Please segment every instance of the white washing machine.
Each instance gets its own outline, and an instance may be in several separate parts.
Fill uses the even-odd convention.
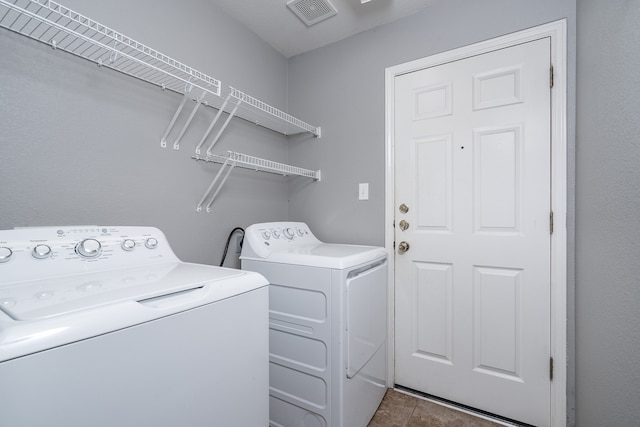
[[[0,230],[0,425],[15,427],[61,426],[68,427],[87,427],[266,426],[268,421],[268,282],[257,273],[181,262],[173,253],[165,237],[157,228],[80,226]]]
[[[251,225],[246,231],[241,257],[242,269],[258,272],[267,278],[269,285],[270,425],[286,427],[298,426],[311,427],[363,427],[367,425],[380,403],[386,390],[387,357],[387,255],[383,248],[378,247],[322,243],[313,235],[306,224],[297,222],[274,222]]]

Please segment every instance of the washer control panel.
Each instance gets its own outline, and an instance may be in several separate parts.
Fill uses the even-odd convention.
[[[60,276],[141,266],[163,262],[179,261],[171,249],[164,234],[155,227],[105,226],[67,226],[65,227],[47,227],[17,228],[9,230],[0,230],[0,284],[41,279]]]

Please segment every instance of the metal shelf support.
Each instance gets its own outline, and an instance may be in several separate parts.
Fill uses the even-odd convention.
[[[231,164],[219,185],[218,186],[206,207],[207,212],[211,212],[211,207],[214,201],[227,179],[233,169],[236,165],[231,158],[227,158],[207,189],[205,193],[201,199],[198,203],[196,207],[196,211],[199,212],[202,210],[202,206],[208,198],[215,185],[221,177],[224,170],[227,165],[231,162]]]
[[[204,134],[200,141],[195,148],[195,152],[198,156],[201,152],[201,149],[209,135],[225,109],[228,102],[229,102],[230,96],[229,94],[225,99],[225,100],[221,107],[219,108],[217,113],[207,129]]]
[[[206,152],[208,157],[209,156],[211,155],[211,151],[228,125],[231,120],[235,115],[242,101],[239,100],[236,104],[233,109],[229,114],[227,118],[218,132],[210,144]]]
[[[172,118],[166,130],[161,139],[161,147],[166,147],[167,143],[167,139],[169,134],[173,128],[174,125],[181,112],[190,96],[191,87],[184,93],[182,100]]]

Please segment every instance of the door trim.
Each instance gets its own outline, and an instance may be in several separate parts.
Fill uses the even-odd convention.
[[[394,137],[395,132],[394,123],[395,116],[394,105],[395,93],[394,80],[396,76],[508,47],[547,37],[551,39],[551,60],[554,70],[554,81],[551,93],[551,204],[554,215],[554,225],[551,242],[551,355],[555,361],[551,391],[551,426],[566,426],[567,408],[567,233],[566,225],[567,209],[567,83],[566,21],[564,19],[435,55],[390,67],[385,70],[385,247],[390,254],[394,254],[395,182],[394,157],[395,144]],[[389,261],[388,318],[388,384],[395,385],[394,334],[395,256],[390,256]]]

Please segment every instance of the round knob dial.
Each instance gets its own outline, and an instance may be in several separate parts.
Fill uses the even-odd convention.
[[[0,263],[8,262],[12,256],[13,253],[11,249],[6,247],[0,247]]]
[[[150,249],[154,249],[156,248],[158,244],[158,240],[154,238],[147,238],[145,242],[145,246]]]
[[[93,258],[98,257],[101,253],[101,245],[99,241],[95,239],[90,238],[82,241],[76,246],[76,252],[81,256],[87,258]]]
[[[134,249],[135,247],[135,241],[131,239],[125,239],[121,244],[121,248],[126,251],[130,251]]]
[[[38,244],[33,248],[32,252],[32,256],[37,259],[45,259],[51,256],[52,252],[51,247],[45,244]]]
[[[286,238],[290,240],[293,239],[294,235],[294,230],[291,228],[287,228],[285,229],[284,229],[283,233]]]
[[[266,240],[270,239],[271,233],[267,231],[263,231],[262,233],[262,237]]]
[[[297,233],[299,236],[303,236],[304,234],[304,230],[300,228],[297,228]]]
[[[275,239],[279,239],[280,235],[281,235],[279,231],[275,230],[272,233],[272,234]]]

